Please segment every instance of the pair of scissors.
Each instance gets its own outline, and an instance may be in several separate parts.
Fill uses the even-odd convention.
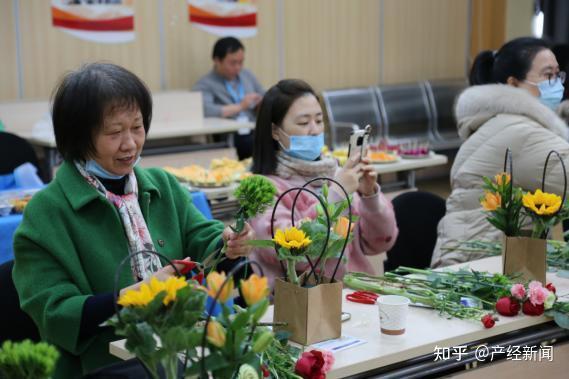
[[[346,295],[346,299],[353,302],[365,304],[375,304],[377,299],[380,296],[370,291],[357,291]]]
[[[173,260],[172,263],[176,264],[180,264],[184,266],[181,270],[179,270],[180,274],[186,276],[187,279],[194,280],[201,284],[203,280],[204,276],[204,269],[202,265],[197,262],[185,260]],[[197,272],[197,274],[193,275],[192,271],[195,269]]]

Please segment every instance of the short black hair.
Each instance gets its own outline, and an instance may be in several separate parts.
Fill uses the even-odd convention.
[[[91,63],[67,74],[56,88],[52,96],[52,117],[57,148],[64,159],[69,161],[84,160],[95,154],[94,137],[102,127],[105,116],[117,109],[131,109],[138,108],[142,115],[145,132],[148,133],[152,115],[152,98],[149,90],[143,81],[131,72],[120,66],[109,63]]]
[[[231,37],[225,37],[220,39],[215,43],[212,54],[212,58],[215,59],[223,60],[227,54],[234,53],[240,50],[244,50],[244,46],[237,38]]]
[[[544,40],[531,37],[521,37],[510,41],[503,45],[499,50],[495,52],[487,50],[479,53],[476,57],[473,63],[470,74],[469,79],[471,85],[498,83],[506,84],[509,77],[513,77],[521,81],[526,79],[526,75],[530,71],[533,60],[540,51],[545,49],[549,49],[549,44]]]
[[[277,141],[272,138],[272,125],[281,126],[282,122],[293,103],[302,96],[311,95],[318,99],[318,97],[314,90],[309,84],[302,80],[296,79],[286,79],[280,81],[266,92],[261,102],[256,122],[254,147],[253,154],[252,172],[256,174],[267,175],[271,175],[275,173],[277,162],[276,154],[280,148]]]

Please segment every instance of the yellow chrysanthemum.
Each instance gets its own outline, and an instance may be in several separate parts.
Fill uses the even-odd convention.
[[[251,306],[257,303],[267,297],[269,293],[268,280],[266,277],[261,277],[253,273],[247,280],[241,280],[241,292],[247,305]]]
[[[539,189],[533,194],[530,192],[524,194],[522,199],[524,207],[531,210],[536,214],[542,216],[547,216],[551,215],[555,213],[560,209],[562,200],[561,197],[555,194],[545,193]]]
[[[498,208],[501,207],[501,197],[498,193],[494,193],[486,191],[484,197],[480,202],[484,210],[489,211],[494,211]]]
[[[162,291],[166,292],[166,296],[163,300],[163,304],[166,305],[175,300],[177,291],[183,287],[187,286],[187,282],[183,278],[175,277],[170,277],[165,281],[159,281],[156,277],[152,277],[150,283],[151,284],[143,283],[138,290],[130,290],[125,292],[120,298],[118,302],[121,306],[145,306],[149,303]]]
[[[220,273],[213,271],[208,274],[206,281],[207,282],[208,294],[210,297],[215,298],[221,287],[223,283],[226,279],[226,275],[224,272]],[[232,277],[228,282],[223,288],[218,298],[218,302],[223,303],[227,302],[231,298],[234,287],[234,283]]]
[[[510,182],[511,178],[510,174],[506,173],[502,172],[504,173],[497,174],[495,177],[495,182],[499,185],[501,186],[503,182],[503,177],[505,177],[505,183],[503,184],[507,184]]]
[[[306,247],[310,245],[312,241],[306,235],[303,231],[293,227],[284,230],[278,229],[275,234],[273,241],[278,244],[278,245],[287,249],[300,249]]]
[[[224,328],[218,321],[211,320],[207,327],[207,340],[213,345],[221,349],[225,344],[226,340],[226,333]]]

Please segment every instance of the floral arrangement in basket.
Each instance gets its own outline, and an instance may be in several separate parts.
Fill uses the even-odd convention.
[[[283,269],[283,277],[291,283],[303,286],[314,275],[316,283],[321,283],[325,272],[326,262],[331,259],[338,259],[329,281],[334,281],[340,263],[345,262],[344,252],[347,246],[353,239],[352,231],[358,218],[351,212],[351,198],[344,189],[337,181],[327,178],[314,178],[300,187],[291,188],[281,194],[274,205],[271,227],[272,240],[264,240],[250,241],[253,246],[274,248]],[[299,197],[303,191],[315,197],[319,201],[316,207],[317,217],[312,220],[308,219],[302,220],[296,225],[294,215],[294,210]],[[288,194],[296,192],[292,206],[291,217],[291,226],[287,228],[274,230],[275,212],[282,199]],[[334,203],[329,201],[329,189],[327,182],[323,184],[320,195],[306,187],[316,181],[328,181],[335,184],[344,194],[344,199]],[[310,270],[308,273],[304,273],[302,283],[297,272],[297,266],[298,262],[307,262]]]
[[[526,218],[531,219],[533,227],[531,234],[532,238],[545,239],[551,228],[569,217],[569,208],[565,201],[565,195],[567,188],[567,179],[565,165],[558,152],[552,150],[547,156],[544,168],[541,188],[532,193],[531,191],[525,192],[520,188],[513,186],[511,150],[507,149],[503,172],[498,174],[492,179],[483,177],[485,194],[479,199],[483,208],[487,213],[487,220],[498,229],[503,231],[505,235],[513,237],[522,235],[522,228],[526,222]],[[545,177],[550,157],[554,154],[558,157],[563,171],[564,181],[564,189],[562,197],[556,194],[545,192]],[[510,173],[507,172],[508,163],[510,167]]]

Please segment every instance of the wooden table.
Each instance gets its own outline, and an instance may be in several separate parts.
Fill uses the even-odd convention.
[[[548,338],[569,339],[569,331],[561,330],[551,324],[551,320],[545,316],[533,317],[522,315],[514,317],[501,317],[493,328],[485,329],[479,321],[448,319],[440,316],[434,310],[410,306],[406,333],[398,336],[380,334],[378,311],[376,305],[365,305],[346,301],[344,296],[343,311],[351,313],[351,319],[343,324],[342,334],[367,340],[365,344],[334,353],[336,362],[326,378],[365,377],[377,374],[379,370],[400,365],[392,370],[407,370],[405,374],[392,374],[396,376],[424,376],[427,372],[434,373],[438,370],[447,369],[445,365],[466,364],[452,360],[435,362],[435,347],[444,348],[478,345],[486,341],[492,341],[493,346],[520,341],[525,341],[532,338],[542,341]],[[479,271],[500,272],[501,257],[491,257],[465,264],[452,266],[451,268],[468,267]],[[569,279],[561,278],[549,272],[546,279],[555,284],[560,297],[569,299]],[[124,340],[110,343],[110,353],[122,359],[128,359],[133,357],[124,347]],[[272,320],[272,306],[264,319],[268,321]],[[353,291],[345,289],[344,295]]]

